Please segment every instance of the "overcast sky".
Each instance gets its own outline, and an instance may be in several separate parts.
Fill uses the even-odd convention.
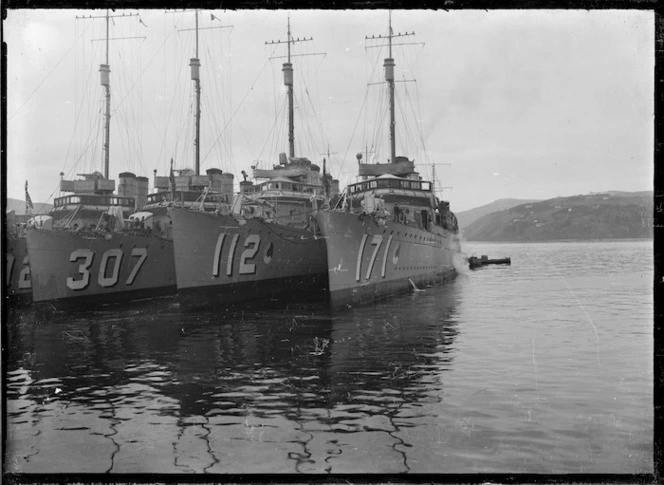
[[[394,57],[397,65],[397,154],[414,158],[423,177],[431,178],[433,165],[442,196],[459,212],[503,198],[546,198],[609,190],[652,190],[654,111],[654,14],[647,11],[406,11],[392,12],[394,33],[415,32],[395,39]],[[285,39],[288,14],[294,37],[314,39],[293,45],[296,90],[295,117],[296,156],[305,156],[320,164],[329,145],[331,173],[344,184],[355,179],[358,151],[383,163],[389,155],[384,87],[381,83],[383,58],[387,56],[379,41],[365,41],[365,36],[387,34],[388,12],[379,10],[333,11],[200,11],[199,51],[202,83],[201,169],[216,167],[239,174],[257,164],[264,168],[278,162],[278,153],[289,151],[281,68],[286,45],[264,43]],[[103,94],[98,71],[105,58],[105,19],[75,17],[104,15],[105,11],[53,10],[10,10],[3,29],[8,48],[7,69],[7,197],[24,199],[24,182],[28,180],[32,201],[53,202],[61,172],[69,177],[102,169]],[[189,59],[194,53],[194,13],[157,10],[125,10],[126,18],[114,18],[110,28],[109,61],[111,68],[111,179],[126,170],[152,178],[154,169],[165,175],[172,157],[177,168],[193,167],[193,85],[189,78]]]

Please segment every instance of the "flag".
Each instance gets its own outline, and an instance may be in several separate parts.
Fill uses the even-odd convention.
[[[25,186],[25,194],[26,212],[30,212],[29,211],[34,209],[34,206],[32,201],[28,192],[28,182],[26,179]]]
[[[140,17],[138,17],[139,23],[146,27],[148,26],[142,21],[142,19]]]
[[[212,14],[211,15],[211,20],[220,20],[220,19]]]

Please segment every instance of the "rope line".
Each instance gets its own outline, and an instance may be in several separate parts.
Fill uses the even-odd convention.
[[[235,117],[237,113],[242,106],[248,95],[252,92],[256,82],[263,72],[269,61],[268,59],[261,70],[254,80],[237,107],[231,116],[231,117],[219,134],[212,145],[214,147],[223,134]],[[203,156],[207,157],[212,149],[212,148]]]
[[[74,41],[63,55],[52,68],[47,75],[37,86],[28,97],[14,113],[9,117],[8,121],[10,121],[25,105],[39,89],[49,78],[50,76],[65,58],[76,44],[80,38],[85,32],[87,28],[80,34],[79,38],[75,39]]]

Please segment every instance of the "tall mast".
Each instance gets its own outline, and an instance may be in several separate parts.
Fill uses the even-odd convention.
[[[110,120],[111,116],[110,111],[111,96],[110,87],[110,76],[109,53],[109,9],[106,10],[106,51],[105,64],[100,64],[101,84],[105,89],[105,117],[104,140],[104,145],[103,149],[104,153],[104,175],[105,179],[109,179],[110,142]]]
[[[392,41],[393,33],[391,23],[391,10],[389,13],[389,22],[388,37],[389,51],[388,58],[386,58],[384,62],[385,72],[385,78],[388,83],[390,116],[390,161],[395,162],[396,152],[395,125],[394,92],[394,69],[395,63],[392,54]]]
[[[293,74],[293,67],[291,61],[291,45],[297,42],[308,41],[312,40],[312,38],[293,39],[291,35],[290,22],[290,17],[288,17],[287,41],[275,41],[267,42],[264,44],[276,44],[287,43],[287,62],[283,64],[282,70],[284,74],[284,84],[288,89],[288,101],[289,109],[288,113],[289,131],[289,154],[290,158],[295,158],[294,139],[294,125]]]
[[[195,29],[178,29],[179,32],[195,30],[195,57],[190,59],[191,74],[191,78],[195,83],[196,98],[195,121],[195,138],[194,142],[195,148],[195,169],[196,175],[199,175],[200,169],[200,130],[201,104],[200,100],[201,96],[200,75],[199,42],[199,10],[195,9]],[[214,27],[202,27],[201,30],[205,30],[229,28],[233,26],[218,26]],[[221,20],[212,14],[211,14],[211,20]],[[173,14],[178,12],[169,12]]]
[[[200,117],[201,113],[200,98],[201,91],[199,71],[200,65],[200,61],[198,57],[199,47],[199,40],[198,35],[199,31],[198,20],[198,9],[195,12],[195,29],[196,33],[195,40],[195,57],[190,59],[191,77],[195,84],[196,96],[195,123],[195,139],[194,143],[195,147],[195,171],[196,175],[200,175]]]
[[[103,145],[104,159],[104,176],[107,180],[109,176],[110,144],[110,120],[111,116],[110,111],[111,98],[110,83],[109,46],[110,40],[119,40],[144,39],[146,38],[133,36],[132,37],[110,38],[110,19],[121,17],[138,17],[137,13],[133,13],[118,15],[110,15],[108,8],[104,16],[95,16],[91,15],[74,17],[77,19],[90,19],[105,18],[106,24],[106,34],[105,39],[92,39],[96,41],[104,40],[106,48],[105,57],[105,63],[100,65],[100,70],[101,84],[105,89],[105,112],[104,141]]]
[[[284,83],[288,89],[288,104],[289,108],[288,112],[289,130],[289,155],[292,159],[295,155],[294,146],[294,119],[293,96],[293,70],[291,60],[291,41],[290,18],[288,16],[288,30],[287,34],[288,42],[287,46],[288,54],[287,62],[283,65],[284,79]]]
[[[395,90],[394,71],[395,63],[392,54],[392,39],[398,37],[414,35],[414,32],[410,32],[394,34],[392,29],[391,20],[391,10],[389,13],[389,22],[387,38],[388,40],[388,56],[384,61],[384,70],[385,79],[388,84],[390,119],[390,162],[394,162],[396,157],[395,110]],[[379,36],[365,37],[366,40],[384,39],[386,36],[378,35]]]

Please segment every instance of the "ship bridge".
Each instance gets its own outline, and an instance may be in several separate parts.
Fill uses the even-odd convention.
[[[261,193],[266,196],[275,195],[283,196],[288,195],[295,197],[302,198],[303,194],[314,195],[320,195],[322,192],[322,186],[318,184],[314,184],[298,182],[285,177],[276,177],[264,182],[256,185],[256,191]]]
[[[373,179],[353,184],[349,184],[348,188],[349,192],[352,197],[362,197],[364,193],[371,192],[373,195],[381,197],[386,201],[409,200],[416,203],[422,204],[422,199],[432,199],[433,195],[432,186],[431,182],[418,180],[406,179],[399,177],[385,174]]]
[[[60,191],[68,194],[54,198],[52,216],[57,220],[72,218],[70,222],[79,226],[84,226],[97,221],[101,213],[107,211],[109,207],[119,207],[127,214],[136,209],[137,198],[135,193],[129,194],[122,190],[118,190],[118,194],[114,195],[115,185],[115,180],[106,179],[99,171],[91,174],[77,174],[83,179],[73,180],[65,180],[61,172]],[[137,178],[133,173],[127,173],[120,174],[121,183],[119,189],[124,189],[125,180],[131,178],[132,181]],[[147,183],[145,192],[147,193]]]
[[[356,201],[353,206],[358,202],[365,212],[384,211],[385,215],[398,222],[414,225],[421,228],[429,228],[434,220],[438,224],[440,220],[440,213],[437,209],[437,201],[433,192],[431,182],[406,178],[388,174],[384,174],[375,178],[353,184],[348,184],[348,193],[351,199]]]

